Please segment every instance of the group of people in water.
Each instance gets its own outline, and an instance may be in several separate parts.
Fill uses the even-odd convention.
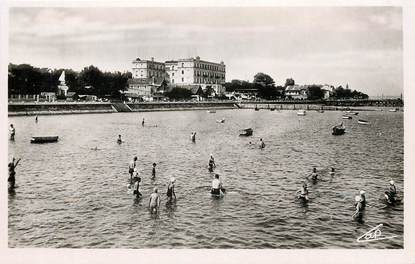
[[[314,166],[312,173],[305,178],[307,179],[303,181],[300,190],[297,191],[297,197],[305,202],[309,202],[309,193],[308,186],[306,180],[310,180],[315,184],[317,181],[322,180],[318,174],[316,169]],[[353,216],[354,218],[361,219],[364,210],[366,206],[366,194],[364,190],[360,190],[359,195],[355,196],[355,206],[356,210]],[[395,204],[399,201],[397,197],[397,190],[394,181],[390,179],[389,186],[389,190],[385,192],[384,196],[387,203],[391,205]],[[335,168],[331,168],[331,170],[329,173],[330,176],[334,176],[335,172]]]
[[[130,176],[129,180],[128,189],[138,198],[142,197],[140,190],[141,177],[139,175],[137,162],[139,157],[135,156],[131,162],[129,163],[128,170]],[[322,180],[317,172],[317,170],[314,166],[312,173],[305,178],[307,179],[302,182],[301,188],[297,192],[297,197],[305,202],[309,202],[309,192],[306,180],[312,181],[312,183],[317,183],[317,181]],[[220,174],[214,173],[214,175],[211,186],[211,194],[215,196],[222,196],[226,191],[220,178]],[[352,217],[361,217],[366,205],[366,200],[365,191],[361,190],[359,194],[355,198],[355,206],[356,210]],[[393,205],[400,201],[397,197],[397,190],[394,181],[390,179],[389,186],[389,190],[384,192],[385,199],[388,204]],[[148,206],[152,213],[157,213],[160,206],[161,198],[157,187],[154,187],[153,191],[150,196]],[[16,168],[21,159],[16,160],[13,156],[11,163],[9,162],[8,167],[9,175],[8,179],[9,185],[9,190],[14,190],[16,181],[15,177],[16,173]],[[176,201],[175,186],[176,179],[172,177],[167,186],[166,194],[168,198],[168,202]],[[212,153],[210,156],[208,163],[208,172],[213,173],[216,166],[215,160]],[[14,126],[12,123],[9,128],[10,134],[10,140],[14,142],[16,131]],[[156,176],[156,169],[157,163],[152,163],[152,170],[151,179],[154,180]],[[196,132],[192,132],[190,139],[194,144],[196,141]],[[265,144],[261,137],[259,143],[259,148],[264,150]],[[123,142],[121,135],[118,135],[117,143],[120,144]],[[330,176],[334,176],[335,172],[335,168],[331,168]],[[145,122],[143,117],[142,126],[144,126]],[[36,115],[35,121],[37,124],[38,118]],[[251,141],[248,145],[252,145]]]
[[[130,177],[128,186],[128,190],[135,195],[137,199],[143,196],[141,192],[140,193],[140,188],[141,178],[138,172],[138,158],[136,155],[130,163],[129,162],[128,170]],[[153,187],[153,191],[150,195],[148,206],[152,214],[153,213],[157,213],[161,202],[161,198],[157,187]],[[169,182],[167,186],[167,190],[166,194],[168,198],[168,202],[172,202],[176,200],[175,187],[175,178],[171,177]],[[157,164],[153,162],[152,167],[151,179],[155,181],[156,175],[156,168]]]

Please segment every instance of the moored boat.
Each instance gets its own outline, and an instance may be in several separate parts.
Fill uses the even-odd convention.
[[[40,144],[45,143],[50,143],[57,142],[58,140],[58,136],[45,136],[37,137],[39,136],[35,136],[29,141],[32,143],[36,143]]]
[[[343,119],[352,119],[352,117],[347,115],[343,115],[342,118]]]
[[[304,110],[300,110],[297,112],[297,116],[305,116],[306,115],[306,111]]]
[[[211,113],[216,113],[216,110],[209,110],[206,112]]]
[[[240,133],[239,136],[252,136],[253,132],[253,129],[252,128],[248,128],[246,129],[242,129],[244,130],[240,131],[244,133]]]
[[[369,123],[369,121],[361,119],[359,119],[358,122],[359,124],[368,125]]]
[[[394,109],[389,109],[389,112],[396,112],[400,109],[398,108],[392,108]]]
[[[218,123],[224,123],[225,121],[224,117],[223,119],[217,120],[215,121]]]

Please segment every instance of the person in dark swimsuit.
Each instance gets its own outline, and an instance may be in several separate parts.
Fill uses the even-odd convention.
[[[15,140],[15,129],[13,124],[11,124],[9,129],[10,131],[10,140],[13,141]]]
[[[118,135],[117,143],[120,144],[122,143],[121,135]]]
[[[169,200],[167,201],[171,202],[173,200],[173,196],[175,201],[176,199],[175,189],[174,182],[175,184],[175,179],[173,176],[170,180],[170,182],[167,189],[167,196]]]
[[[135,176],[133,180],[134,180],[134,189],[133,194],[135,194],[137,198],[139,198],[143,195],[139,192],[139,185],[141,181],[141,178],[137,176]]]
[[[18,159],[15,163],[15,159],[14,156],[12,160],[8,165],[9,174],[8,181],[10,185],[9,187],[10,189],[14,189],[15,187],[15,177],[16,173],[15,170],[17,166],[21,159]]]
[[[390,190],[385,192],[385,195],[387,199],[388,203],[392,204],[396,202],[396,198],[397,192],[396,187],[393,180],[392,180],[388,183],[390,183],[389,189]]]
[[[152,179],[154,179],[156,175],[156,165],[158,164],[154,163],[153,162],[152,175]]]

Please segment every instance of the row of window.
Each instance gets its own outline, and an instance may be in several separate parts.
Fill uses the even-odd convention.
[[[205,69],[207,70],[220,71],[224,72],[225,70],[225,68],[221,66],[207,64],[195,63],[195,68]]]

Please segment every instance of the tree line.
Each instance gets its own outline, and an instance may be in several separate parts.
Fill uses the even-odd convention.
[[[259,72],[255,75],[253,82],[244,81],[235,79],[230,82],[224,84],[227,92],[233,92],[235,91],[251,93],[256,93],[258,97],[265,99],[274,99],[287,98],[285,92],[287,87],[295,84],[294,79],[290,78],[286,79],[284,86],[275,86],[275,82],[273,78],[267,74]],[[334,88],[330,98],[337,99],[367,99],[368,95],[358,91],[345,88],[339,86]],[[306,86],[307,92],[307,99],[314,100],[318,100],[324,98],[323,85],[318,85],[315,84]]]
[[[95,95],[99,97],[103,97],[120,98],[119,91],[127,89],[127,80],[133,76],[130,72],[120,73],[122,72],[103,72],[96,67],[91,65],[78,72],[71,69],[58,69],[40,68],[34,67],[28,64],[20,64],[18,65],[10,63],[8,67],[8,91],[9,95],[28,94],[39,94],[42,92],[56,92],[59,84],[59,78],[62,72],[65,71],[65,80],[70,92],[74,92],[78,94],[84,94]]]

